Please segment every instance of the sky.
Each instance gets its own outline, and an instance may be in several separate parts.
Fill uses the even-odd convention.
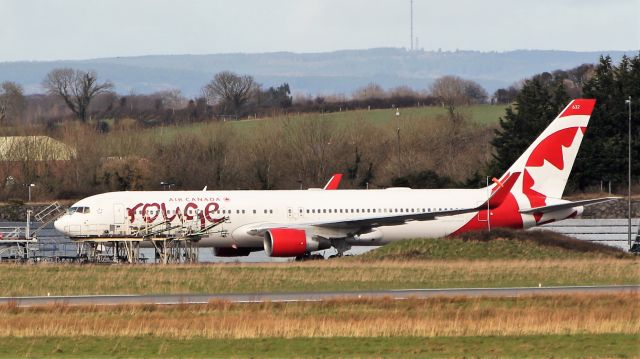
[[[158,54],[186,54],[247,53],[286,51],[304,53],[382,47],[410,47],[410,0],[125,0],[0,0],[0,61],[80,59]],[[640,0],[546,0],[526,1],[504,0],[414,0],[414,33],[421,49],[428,50],[455,50],[506,51],[520,49],[544,49],[577,51],[640,50]]]

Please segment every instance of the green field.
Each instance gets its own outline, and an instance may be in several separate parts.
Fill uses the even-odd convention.
[[[490,232],[467,232],[456,238],[412,239],[395,242],[359,256],[357,260],[454,260],[521,259],[526,260],[555,259],[624,258],[633,259],[633,255],[616,248],[604,245],[582,241],[553,232],[516,231],[502,228],[498,228]]]
[[[171,339],[156,337],[119,338],[107,337],[41,338],[4,338],[0,348],[0,358],[185,358],[196,357],[219,358],[280,358],[287,357],[310,358],[340,358],[347,357],[370,358],[425,358],[477,357],[546,358],[556,357],[565,358],[605,357],[612,358],[632,358],[639,357],[640,340],[637,334],[607,334],[504,336],[437,337],[429,338],[417,337],[331,338],[293,338],[233,339]]]
[[[33,265],[0,265],[0,296],[108,294],[197,293],[230,293],[352,290],[424,288],[497,287],[579,285],[638,284],[639,261],[632,259],[588,258],[589,259],[491,260],[375,261],[360,262],[351,260],[335,260],[298,263],[179,265],[160,266],[152,265],[53,265],[49,264]]]
[[[227,121],[235,131],[242,132],[255,130],[266,121],[282,121],[287,119],[312,118],[324,119],[335,123],[344,125],[354,121],[368,121],[378,126],[385,126],[409,120],[434,118],[438,116],[443,116],[447,114],[447,110],[443,107],[428,106],[400,109],[400,116],[396,117],[396,109],[358,110],[354,110],[320,114],[316,113],[291,114],[284,116],[278,116],[270,118],[246,119],[234,121]],[[467,116],[472,122],[489,126],[498,124],[499,118],[505,115],[505,105],[491,105],[483,104],[460,107],[460,112]],[[162,139],[167,141],[179,134],[201,134],[209,127],[218,125],[219,121],[214,122],[198,123],[190,125],[172,126],[162,126],[143,130],[139,135]]]

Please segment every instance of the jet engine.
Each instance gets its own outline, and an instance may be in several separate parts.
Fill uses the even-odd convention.
[[[305,230],[284,228],[275,228],[265,232],[263,243],[264,243],[264,249],[267,255],[273,257],[292,257],[301,256],[307,253],[318,250],[327,249],[331,247],[330,241],[326,239],[311,236]]]

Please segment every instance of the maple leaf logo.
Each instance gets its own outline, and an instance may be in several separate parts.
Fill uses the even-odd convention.
[[[578,127],[572,127],[555,132],[540,142],[532,152],[527,161],[523,178],[523,193],[529,201],[532,208],[539,207],[547,205],[547,198],[560,198],[565,186],[583,136]],[[534,214],[535,221],[539,224],[555,220],[551,214]]]

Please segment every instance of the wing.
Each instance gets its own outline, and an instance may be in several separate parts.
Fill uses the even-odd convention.
[[[565,203],[554,204],[532,208],[519,210],[519,212],[524,214],[545,213],[566,209],[578,207],[582,206],[586,206],[610,201],[620,199],[620,197],[607,197],[603,198],[591,199],[586,200],[563,202]]]
[[[510,175],[504,180],[500,182],[496,181],[496,186],[492,189],[492,193],[486,201],[471,207],[446,210],[401,214],[385,215],[381,215],[366,217],[349,218],[336,220],[294,223],[267,223],[254,225],[248,230],[248,234],[261,236],[266,231],[273,228],[303,228],[316,227],[343,230],[350,232],[358,232],[380,226],[387,226],[400,225],[412,221],[422,221],[433,220],[440,217],[450,216],[476,212],[484,209],[497,207],[506,197],[515,183],[520,173],[517,172]]]

